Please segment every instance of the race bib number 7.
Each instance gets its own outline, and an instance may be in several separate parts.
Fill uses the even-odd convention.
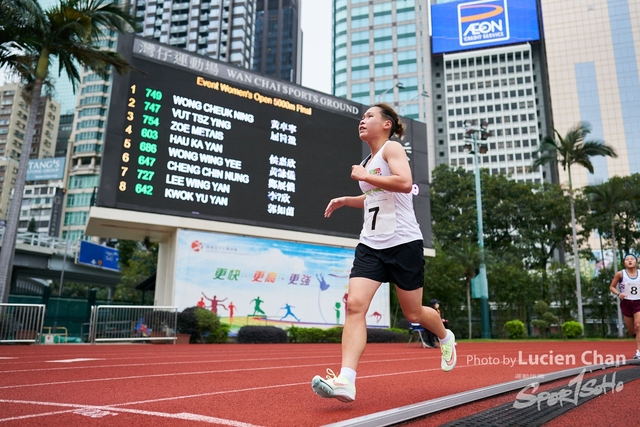
[[[381,234],[389,234],[395,232],[396,228],[396,214],[393,194],[381,192],[374,192],[366,196],[364,210],[364,223],[363,234],[366,236],[373,236]]]

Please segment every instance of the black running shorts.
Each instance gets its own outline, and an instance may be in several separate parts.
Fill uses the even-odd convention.
[[[424,269],[423,240],[418,240],[393,247],[379,250],[371,248],[361,243],[357,245],[353,266],[350,277],[355,278],[359,277],[381,282],[390,282],[395,284],[403,290],[410,291],[422,288],[424,284]]]

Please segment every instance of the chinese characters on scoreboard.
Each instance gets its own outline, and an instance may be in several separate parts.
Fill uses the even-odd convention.
[[[296,178],[296,163],[295,159],[273,154],[269,156],[270,169],[268,183],[268,197],[270,202],[267,207],[267,213],[275,215],[282,215],[292,217],[295,215],[295,208],[292,204],[291,196],[295,192],[296,188],[295,184]],[[277,143],[281,143],[296,146],[297,142],[295,134],[297,131],[297,125],[284,122],[272,118],[271,123],[270,141]]]

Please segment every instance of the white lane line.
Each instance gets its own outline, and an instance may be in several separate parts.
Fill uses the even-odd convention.
[[[178,358],[188,358],[192,359],[196,357],[203,356],[209,357],[211,353],[168,353],[161,356],[157,356],[158,352],[146,355],[146,353],[132,353],[132,357],[110,357],[113,355],[101,353],[101,356],[109,356],[104,359],[113,361],[120,360],[126,360],[143,359],[147,361],[154,359],[166,359],[167,357]],[[302,352],[303,354],[299,356],[293,355],[299,351],[297,349],[280,356],[255,358],[249,359],[237,359],[242,361],[261,360],[305,359],[329,357],[333,356],[340,357],[340,352],[331,350],[316,351],[315,356],[310,356],[306,353]],[[210,359],[191,361],[186,361],[181,363],[196,363],[200,362],[204,363],[229,362],[230,358],[240,354],[244,355],[247,351],[239,352],[220,352],[216,351],[216,355],[220,356],[220,359]],[[14,365],[23,364],[28,362],[33,363],[40,363],[43,356],[22,356],[22,361],[12,361],[8,363]],[[375,353],[369,352],[362,357],[399,356],[397,352],[393,352]],[[265,356],[269,353],[275,353],[270,351],[264,352],[260,352]],[[145,354],[144,356],[134,357],[133,354]],[[223,358],[221,357],[227,354],[229,357]],[[58,355],[58,357],[63,357],[66,355]],[[440,357],[440,352],[437,356]]]
[[[88,361],[107,360],[103,358],[76,358],[74,359],[53,360],[44,361],[46,362],[53,363],[68,363],[81,362]]]
[[[132,351],[130,355],[128,354],[124,357],[120,357],[121,353],[115,354],[101,352],[99,355],[114,361],[121,360],[133,361],[131,360],[141,359],[146,361],[156,359],[165,359],[169,356],[179,359],[193,359],[197,357],[211,357],[211,352],[193,352],[167,353],[159,356],[157,351],[151,354],[135,352]],[[316,356],[308,356],[308,352],[301,352],[297,350],[293,350],[289,352],[281,352],[270,357],[270,354],[275,352],[260,352],[263,357],[243,360],[278,360],[285,356],[295,359],[302,359],[310,357],[324,357],[332,355],[340,355],[339,348],[338,351],[321,350],[315,352]],[[245,355],[247,350],[237,352],[221,351],[216,351],[216,354],[219,358],[211,360],[207,359],[206,362],[224,362],[234,358],[240,355]],[[15,361],[10,362],[13,364],[23,363],[27,361],[38,363],[43,359],[50,358],[50,355],[45,356],[41,355],[25,355],[20,356],[21,362]],[[79,356],[77,354],[58,354],[57,357],[66,357]],[[384,354],[394,355],[394,352],[379,353]],[[15,360],[19,357],[11,357]],[[87,356],[92,356],[92,354],[87,354]]]
[[[110,406],[99,406],[89,405],[71,404],[52,402],[44,402],[0,399],[0,403],[23,404],[72,408],[71,410],[52,412],[22,416],[3,418],[0,422],[14,421],[22,419],[61,414],[82,410],[88,413],[99,411],[128,413],[138,415],[143,415],[160,417],[165,418],[204,422],[214,424],[218,424],[235,427],[261,427],[256,425],[232,420],[184,412],[175,414],[151,411],[121,408]],[[83,415],[80,411],[78,415]]]
[[[23,384],[0,386],[0,390],[5,389],[10,389],[32,387],[56,385],[72,384],[103,381],[115,381],[135,379],[140,379],[166,377],[177,377],[189,375],[247,372],[280,369],[288,369],[303,368],[321,366],[326,367],[328,363],[324,362],[319,364],[290,365],[262,367],[239,369],[229,369],[202,371],[155,374],[117,377],[97,378],[82,380],[57,381],[51,382],[28,384]],[[398,359],[388,359],[390,360],[374,361],[378,363],[397,362]],[[426,372],[434,369],[427,369],[429,370],[411,371],[414,372]],[[421,360],[425,360],[422,358],[415,358]]]
[[[130,402],[118,403],[107,406],[111,408],[125,406],[145,404],[196,398],[213,396],[221,394],[238,393],[255,391],[287,387],[291,387],[305,385],[310,385],[310,381],[273,385],[230,390],[226,390],[188,395],[143,400]],[[392,373],[358,376],[360,380],[364,379],[413,374],[431,372],[440,370],[440,368],[431,368],[429,369],[407,371],[403,371]],[[76,382],[85,382],[98,381],[98,380],[84,380]],[[14,402],[12,401],[0,399],[0,403],[5,402]],[[458,368],[466,368],[470,366],[462,366]]]
[[[25,415],[0,419],[0,422],[14,421],[19,420],[49,416],[62,414],[67,413],[73,412],[77,409],[72,409],[73,410],[47,412],[35,414]]]
[[[13,373],[47,371],[47,372],[63,370],[90,369],[118,368],[133,367],[147,367],[169,365],[182,365],[195,364],[218,363],[224,363],[228,364],[242,362],[261,362],[273,360],[281,361],[295,359],[302,359],[306,360],[313,359],[321,359],[326,362],[327,358],[333,357],[339,360],[341,354],[337,353],[330,356],[317,356],[289,358],[263,358],[223,360],[207,360],[183,361],[148,363],[122,364],[96,365],[76,366],[52,368],[21,369],[19,370],[0,370],[0,374]],[[439,352],[437,355],[406,358],[396,358],[385,360],[361,360],[360,363],[386,363],[391,361],[396,362],[416,360],[440,359],[441,356]],[[283,367],[277,365],[274,369]]]
[[[113,407],[146,404],[195,398],[215,396],[221,394],[238,393],[256,391],[278,388],[311,385],[311,381],[302,382],[246,388],[240,389],[219,391],[187,395],[136,401],[110,405]],[[401,375],[405,375],[435,371],[440,371],[442,368],[431,368],[422,370],[404,371],[398,372],[359,376],[358,380]],[[461,368],[465,368],[468,366],[463,366]]]
[[[6,386],[0,386],[0,389],[10,389],[32,387],[69,384],[74,384],[91,382],[92,383],[102,381],[115,381],[136,379],[153,378],[193,375],[211,374],[218,373],[232,373],[278,369],[273,367],[259,367],[261,368],[241,369],[231,369],[208,371],[187,372],[175,373],[140,375],[120,377],[100,378],[81,380],[77,380],[61,381],[41,383],[12,385]],[[289,366],[285,367],[289,369],[293,368],[317,366],[327,366],[324,362],[323,364],[307,365]],[[279,368],[285,368],[284,366]]]
[[[10,370],[0,370],[0,374],[9,373],[31,372],[44,371],[50,372],[56,370],[108,368],[120,368],[129,367],[175,365],[201,364],[218,363],[231,364],[229,363],[252,362],[279,361],[303,359],[301,360],[318,359],[325,359],[332,356],[309,356],[311,357],[305,357],[285,358],[281,357],[275,358],[225,359],[203,360],[181,361],[146,363],[113,364],[103,365],[92,365],[54,368],[49,367],[45,368]],[[337,353],[332,355],[339,360],[341,354]],[[396,360],[405,360],[403,359],[393,359]],[[103,361],[108,359],[99,359]]]
[[[71,410],[30,415],[0,419],[0,422],[17,420],[42,416],[60,414],[71,412],[85,408],[107,411],[114,411],[173,418],[223,424],[235,427],[261,427],[250,424],[187,413],[169,414],[131,409],[122,408],[122,406],[127,406],[172,401],[214,396],[221,394],[249,392],[277,388],[310,385],[309,381],[302,382],[249,388],[232,390],[228,390],[196,394],[144,400],[139,401],[119,403],[106,406],[100,406],[80,405],[45,402],[37,402],[0,399],[0,403],[15,403],[69,407],[76,408]],[[430,372],[441,370],[438,368],[419,370],[405,371],[372,375],[360,376],[359,379],[363,379]],[[462,366],[458,368],[465,368],[469,366]]]

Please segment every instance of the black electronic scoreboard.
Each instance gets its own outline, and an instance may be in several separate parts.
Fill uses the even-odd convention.
[[[342,208],[328,219],[323,216],[326,205],[332,197],[361,194],[358,184],[350,178],[350,168],[366,155],[366,147],[358,138],[357,125],[366,107],[346,100],[325,95],[138,37],[126,36],[119,39],[119,50],[137,70],[122,76],[114,76],[98,198],[100,206],[347,237],[358,237],[362,224],[362,213],[359,209]]]

